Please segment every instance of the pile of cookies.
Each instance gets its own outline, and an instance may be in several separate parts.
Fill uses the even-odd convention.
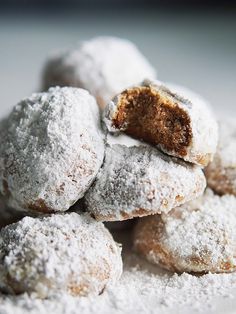
[[[106,286],[119,280],[122,273],[121,247],[113,239],[103,222],[127,220],[138,217],[134,230],[133,242],[135,251],[150,261],[172,271],[181,272],[230,272],[236,269],[235,247],[236,243],[236,132],[233,123],[221,123],[219,129],[211,107],[202,97],[183,87],[158,81],[155,70],[133,44],[126,40],[107,37],[100,37],[84,42],[74,49],[53,55],[45,65],[42,77],[42,91],[20,101],[7,118],[1,121],[0,128],[1,141],[0,158],[1,227],[0,236],[0,288],[3,292],[15,294],[27,292],[45,298],[59,291],[81,296],[102,293]]]

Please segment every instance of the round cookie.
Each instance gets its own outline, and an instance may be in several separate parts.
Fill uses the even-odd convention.
[[[107,106],[104,111],[104,121],[109,131],[114,133],[118,133],[122,131],[131,136],[139,139],[158,147],[167,154],[181,158],[189,162],[197,164],[201,166],[206,166],[212,159],[216,149],[218,138],[218,130],[217,123],[209,107],[199,97],[194,97],[193,102],[185,97],[192,93],[180,95],[175,92],[176,88],[174,88],[173,92],[160,82],[144,80],[144,82],[136,86],[128,88],[114,98]]]
[[[92,183],[102,163],[104,155],[104,139],[100,127],[100,120],[99,111],[95,99],[86,90],[68,87],[60,88],[51,88],[48,92],[35,94],[17,104],[8,118],[0,149],[0,193],[8,200],[9,207],[40,212],[65,211],[79,199],[81,198]]]
[[[235,125],[236,120],[227,119],[219,122],[219,142],[216,153],[213,160],[204,171],[206,176],[208,186],[214,190],[217,193],[221,195],[226,194],[232,194],[236,196],[236,123]]]
[[[113,141],[109,140],[106,145],[105,156],[104,162],[93,184],[85,195],[85,202],[86,208],[97,220],[106,221],[118,221],[169,211],[173,208],[197,197],[203,193],[206,184],[204,175],[200,167],[170,157],[160,152],[155,148],[137,141],[133,142],[128,140],[128,145],[124,140],[122,145],[118,138],[113,137]]]
[[[89,90],[91,94],[95,96],[101,108],[103,108],[111,98],[128,86],[132,85],[146,78],[154,79],[156,76],[156,72],[143,55],[142,55],[134,44],[127,40],[113,37],[97,37],[90,40],[82,42],[77,48],[63,52],[51,57],[44,67],[42,82],[43,88],[47,89],[52,86],[68,86],[81,87]]]
[[[68,213],[66,214],[56,214],[41,218],[33,218],[27,217],[16,223],[3,228],[0,233],[0,274],[1,278],[0,287],[2,291],[15,294],[28,293],[34,293],[41,298],[45,298],[58,292],[66,292],[73,295],[84,296],[91,294],[100,294],[108,284],[113,284],[121,277],[122,269],[121,248],[114,241],[109,232],[102,223],[98,223],[88,215],[79,215],[75,213]]]
[[[135,228],[134,237],[134,249],[152,263],[157,264],[171,271],[205,273],[209,272],[216,273],[236,271],[236,198],[231,195],[226,195],[221,197],[213,194],[212,190],[207,190],[205,194],[197,200],[188,203],[174,209],[168,214],[157,215],[140,219]]]

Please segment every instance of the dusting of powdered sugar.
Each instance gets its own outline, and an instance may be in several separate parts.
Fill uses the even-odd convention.
[[[95,215],[96,219],[104,221],[110,221],[129,219],[138,216],[144,216],[156,213],[167,212],[173,208],[197,197],[203,193],[205,186],[205,178],[202,171],[199,167],[181,161],[163,154],[156,149],[148,145],[144,146],[130,146],[118,144],[111,144],[107,143],[106,146],[104,162],[93,184],[86,194],[85,199],[86,206],[88,211]]]
[[[181,157],[186,161],[205,166],[208,162],[212,160],[215,152],[218,140],[218,127],[217,122],[207,101],[193,92],[183,87],[169,83],[165,84],[156,80],[155,81],[145,80],[139,86],[150,86],[158,91],[167,95],[173,102],[178,104],[179,107],[187,113],[190,119],[192,136],[192,140],[187,148],[187,154]],[[114,127],[112,120],[117,111],[120,98],[118,94],[114,99],[109,102],[103,113],[103,120],[108,130],[113,133],[118,133],[121,131]],[[163,145],[159,145],[159,148],[168,154],[179,157],[177,153],[166,149]],[[125,131],[125,126],[123,126],[122,131]]]
[[[155,79],[156,73],[154,69],[140,52],[134,44],[127,40],[113,37],[97,37],[87,41],[82,42],[77,48],[52,56],[45,67],[43,78],[44,89],[55,85],[64,85],[80,87],[87,89],[96,97],[101,107],[104,107],[111,98],[116,94],[120,92],[126,87],[139,82],[146,78]]]
[[[51,88],[48,92],[35,94],[17,104],[4,125],[6,130],[2,139],[0,149],[0,192],[9,199],[9,203],[13,208],[28,209],[38,211],[65,211],[75,202],[82,197],[93,181],[103,161],[104,149],[103,136],[100,127],[100,120],[99,111],[95,99],[86,90],[68,87],[61,88]]]
[[[40,298],[44,298],[54,294],[59,291],[67,292],[73,295],[99,294],[109,284],[115,283],[121,275],[122,269],[121,249],[114,241],[109,232],[102,223],[98,223],[88,215],[79,215],[75,213],[69,213],[67,214],[55,214],[50,216],[39,218],[26,217],[16,223],[3,228],[0,233],[0,286],[2,290],[15,293],[23,292],[34,293]]]
[[[188,99],[193,103],[195,104],[195,102],[198,106],[207,107],[208,107],[208,110],[213,110],[212,104],[206,99],[205,98],[194,91],[185,86],[179,85],[175,83],[171,82],[165,82],[165,84],[169,90],[170,89],[173,93],[177,94],[184,95],[184,97]],[[213,111],[212,114],[214,115]]]
[[[151,265],[131,253],[129,248],[126,253],[124,261],[124,271],[120,281],[115,286],[111,286],[107,289],[99,296],[93,296],[85,298],[74,297],[67,294],[59,294],[45,300],[41,300],[26,294],[19,296],[0,296],[0,312],[6,314],[45,314],[49,313],[64,314],[108,314],[112,313],[116,314],[143,313],[174,314],[179,313],[183,314],[196,313],[210,313],[219,314],[226,311],[226,306],[230,301],[235,303],[235,299],[233,289],[236,289],[236,274],[209,274],[198,277],[185,273],[178,275],[163,271],[158,268]],[[223,306],[219,307],[219,301],[223,302]]]
[[[236,233],[235,229],[236,221],[236,198],[231,195],[217,196],[208,188],[204,195],[198,199],[174,209],[167,215],[163,213],[160,217],[148,217],[149,221],[143,221],[149,229],[152,224],[153,228],[149,234],[149,238],[153,235],[153,242],[165,252],[165,258],[162,257],[161,264],[167,268],[171,265],[175,269],[181,272],[228,272],[235,271],[236,267],[236,260],[235,256],[236,248]],[[150,254],[146,257],[154,263],[159,263],[159,253],[152,250],[151,244],[150,247]],[[145,241],[145,231],[142,229],[142,233],[138,235],[137,241]],[[160,218],[164,226],[161,229],[155,228],[158,224]],[[140,220],[139,224],[136,228],[138,234],[138,228],[142,227],[142,221]],[[142,234],[144,239],[141,238]]]

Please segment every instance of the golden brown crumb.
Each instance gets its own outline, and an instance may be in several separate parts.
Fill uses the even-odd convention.
[[[125,127],[125,132],[132,137],[141,139],[153,145],[161,145],[165,150],[172,151],[181,156],[185,156],[187,153],[187,149],[191,142],[192,138],[192,133],[189,115],[175,103],[172,97],[170,97],[165,93],[152,88],[152,86],[143,86],[139,87],[136,87],[126,90],[120,95],[117,106],[118,109],[112,120],[113,126],[118,129],[121,129]]]

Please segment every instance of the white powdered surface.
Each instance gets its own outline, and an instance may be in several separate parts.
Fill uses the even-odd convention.
[[[204,107],[208,107],[208,109],[213,111],[212,104],[206,99],[194,91],[185,86],[179,85],[175,83],[171,82],[165,82],[165,85],[173,92],[178,94],[183,95],[193,103],[197,103],[199,105]],[[214,115],[214,112],[211,113]]]
[[[79,199],[82,198],[94,179],[103,161],[104,149],[103,137],[100,127],[100,116],[95,98],[85,90],[76,88],[68,87],[61,88],[55,87],[44,93],[36,93],[18,103],[9,116],[0,129],[2,140],[0,147],[0,192],[8,198],[10,206],[17,209],[29,209],[47,211],[65,211]]]
[[[97,220],[108,221],[124,220],[128,218],[144,216],[156,213],[168,212],[173,208],[179,205],[196,198],[202,194],[205,188],[205,178],[199,166],[186,163],[180,160],[166,155],[149,145],[145,146],[139,145],[139,142],[133,143],[127,140],[120,144],[117,136],[117,142],[109,140],[108,138],[104,162],[93,184],[86,194],[85,199],[88,211],[95,215]]]
[[[73,295],[78,295],[99,294],[108,285],[117,282],[121,275],[122,271],[122,267],[121,250],[108,231],[102,223],[97,222],[87,214],[81,215],[74,213],[67,213],[65,214],[55,214],[40,218],[36,218],[26,217],[21,220],[2,229],[0,233],[0,283],[1,291],[6,291],[10,293],[28,292],[33,293],[42,298],[56,293],[60,291],[69,292]]]
[[[220,272],[223,263],[229,262],[229,269],[235,269],[236,261],[235,255],[236,239],[236,234],[235,230],[236,222],[236,198],[232,195],[226,195],[220,196],[216,195],[208,188],[204,195],[198,199],[174,209],[169,215],[162,215],[162,219],[165,225],[165,233],[162,240],[168,251],[172,252],[176,259],[180,259],[180,264],[179,268],[181,271],[181,266],[188,271],[195,271],[209,269]],[[190,257],[202,259],[206,265],[197,265],[196,270],[189,260]]]
[[[235,230],[236,222],[236,198],[232,195],[217,196],[209,189],[207,189],[204,195],[198,199],[173,209],[170,213],[166,214],[151,216],[144,219],[140,219],[136,228],[135,243],[138,252],[140,252],[151,262],[162,265],[168,269],[173,269],[182,272],[226,272],[235,271],[236,267],[235,249],[236,247],[236,234]]]
[[[124,272],[120,281],[116,286],[108,288],[102,295],[96,297],[82,298],[75,297],[65,294],[60,294],[50,299],[44,300],[37,299],[33,296],[23,295],[14,297],[4,296],[0,296],[0,314],[46,314],[50,313],[61,314],[94,314],[155,313],[174,313],[216,313],[216,305],[214,303],[224,299],[226,303],[233,301],[232,289],[236,287],[236,274],[209,274],[198,277],[186,273],[179,275],[165,272],[156,267],[149,264],[130,252],[129,246],[125,251],[124,257],[125,267]],[[222,313],[219,309],[218,313]]]

